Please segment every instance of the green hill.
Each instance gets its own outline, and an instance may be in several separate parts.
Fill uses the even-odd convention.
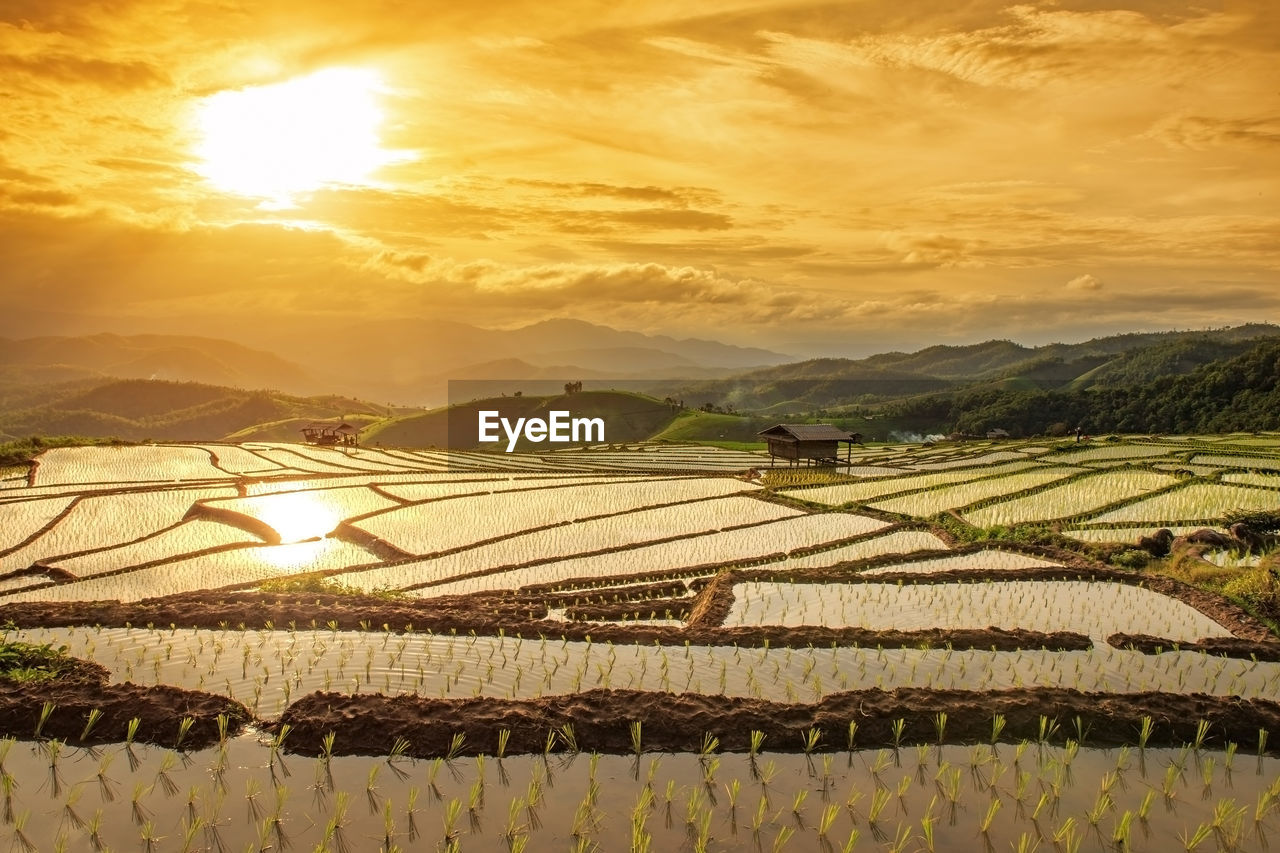
[[[1214,360],[1181,375],[1163,375],[1145,383],[1119,386],[1070,387],[1054,390],[983,387],[885,404],[885,418],[926,422],[930,431],[981,434],[993,428],[1005,429],[1015,437],[1064,432],[1078,426],[1091,433],[1161,433],[1182,434],[1280,430],[1280,337],[1254,342],[1246,351],[1231,358]]]
[[[300,425],[309,420],[342,418],[368,426],[361,441],[396,446],[450,446],[476,447],[477,411],[497,407],[509,418],[545,418],[554,409],[606,420],[606,443],[654,439],[753,443],[757,431],[779,421],[826,420],[877,440],[893,439],[895,433],[982,433],[997,427],[1024,436],[1079,425],[1092,432],[1209,431],[1276,428],[1274,383],[1259,366],[1280,343],[1280,327],[1256,325],[1210,331],[1127,334],[1085,342],[1028,348],[1003,340],[963,347],[935,346],[913,353],[886,353],[859,360],[824,358],[752,370],[731,377],[648,386],[652,396],[612,390],[559,394],[560,382],[521,381],[527,396],[494,397],[496,388],[476,392],[477,401],[431,411],[389,408],[349,397],[294,395],[208,383],[83,377],[61,382],[6,379],[0,368],[0,441],[32,436],[73,435],[139,440],[297,440]],[[118,356],[125,346],[119,339],[109,338],[46,342],[45,349],[84,362],[94,357]],[[242,364],[254,354],[224,347],[216,353]],[[683,411],[656,399],[667,396],[684,402]],[[148,342],[154,354],[173,342],[167,340]],[[521,449],[547,449],[547,443],[521,442]]]
[[[302,440],[301,430],[303,426],[316,420],[328,420],[340,418],[347,423],[363,430],[387,419],[373,414],[352,414],[345,409],[342,413],[316,416],[294,417],[273,421],[258,423],[224,436],[224,441],[235,442],[268,441],[273,442],[297,442]]]
[[[708,403],[751,412],[776,411],[793,415],[825,409],[933,396],[946,391],[1027,391],[1071,387],[1135,387],[1168,375],[1184,375],[1209,363],[1243,353],[1259,341],[1280,338],[1280,327],[1258,323],[1234,328],[1188,332],[1132,333],[1077,343],[1027,347],[1002,339],[964,346],[936,345],[913,353],[887,352],[860,359],[820,358],[746,371],[726,378],[690,382],[665,390],[696,408]]]
[[[683,411],[664,430],[652,437],[656,440],[679,442],[693,442],[747,444],[765,444],[757,436],[758,432],[776,423],[776,419],[694,411]]]
[[[1134,386],[1155,381],[1162,377],[1188,374],[1209,363],[1238,356],[1249,350],[1256,344],[1257,340],[1220,340],[1207,337],[1194,337],[1164,342],[1142,349],[1123,353],[1099,365],[1096,369],[1081,373],[1073,383],[1073,387],[1119,387]]]
[[[300,397],[269,391],[250,391],[198,383],[149,380],[113,380],[93,384],[82,381],[9,395],[9,399],[27,404],[0,411],[0,440],[36,435],[111,436],[127,440],[218,440],[233,434],[242,434],[254,426],[296,419],[303,420],[385,415],[382,407],[348,398],[330,396]],[[297,440],[296,430],[278,438]]]

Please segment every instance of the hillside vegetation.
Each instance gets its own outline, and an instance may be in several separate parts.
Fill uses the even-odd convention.
[[[955,432],[981,435],[994,428],[1016,435],[1063,434],[1078,427],[1089,433],[1215,432],[1277,429],[1280,423],[1276,384],[1280,335],[1273,326],[1253,326],[1209,332],[1125,335],[1077,344],[1028,348],[1003,340],[963,347],[939,346],[913,353],[886,353],[860,360],[819,359],[748,371],[729,379],[664,384],[645,394],[589,389],[569,398],[555,392],[498,398],[507,417],[545,417],[551,410],[564,409],[579,417],[604,417],[608,426],[606,441],[668,440],[729,443],[756,442],[756,432],[781,421],[831,422],[871,440],[901,440]],[[447,446],[475,446],[476,417],[482,401],[428,411],[387,406],[342,396],[301,396],[205,383],[139,379],[79,378],[65,382],[0,382],[0,441],[55,435],[112,437],[124,440],[297,440],[300,426],[309,420],[342,418],[366,428],[361,441],[406,447]],[[549,381],[522,383],[527,393],[561,386]],[[677,410],[657,399],[668,396],[685,401],[687,408]],[[495,397],[496,388],[477,392],[477,397]]]
[[[1060,390],[1016,390],[985,388],[894,403],[886,407],[886,414],[892,418],[934,421],[940,431],[980,433],[999,427],[1016,436],[1062,432],[1080,425],[1086,432],[1161,433],[1205,433],[1280,429],[1280,339],[1266,339],[1236,357],[1208,362],[1183,375],[1167,375],[1132,386],[1071,388]]]
[[[211,385],[135,379],[108,381],[88,386],[79,381],[26,396],[24,401],[35,404],[0,412],[0,441],[33,435],[65,435],[110,436],[126,440],[215,440],[257,425],[294,419],[305,420],[385,414],[383,407],[347,398],[333,396],[299,397],[267,391],[250,391]],[[287,438],[297,439],[296,429]]]
[[[1262,341],[1280,339],[1280,327],[1260,324],[1221,330],[1118,335],[1075,344],[1053,344],[1031,348],[1000,339],[966,346],[937,345],[912,353],[888,352],[861,359],[820,358],[746,371],[729,378],[687,383],[675,392],[694,407],[709,402],[742,410],[759,411],[782,404],[788,412],[915,398],[925,395],[983,388],[997,391],[1072,388],[1117,388],[1145,384],[1167,376],[1187,374],[1207,364],[1240,355]]]

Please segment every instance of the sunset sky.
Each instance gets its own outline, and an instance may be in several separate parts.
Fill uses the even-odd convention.
[[[0,334],[164,331],[221,335],[269,347],[271,330],[318,317],[443,317],[498,328],[566,316],[638,331],[710,338],[797,354],[856,354],[1003,337],[1030,344],[1141,329],[1199,328],[1280,319],[1280,34],[1275,3],[1159,0],[763,2],[408,2],[404,0],[3,0],[0,4],[0,275],[7,303]]]

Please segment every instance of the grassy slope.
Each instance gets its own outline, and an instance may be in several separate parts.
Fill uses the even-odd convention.
[[[721,444],[729,443],[738,446],[765,447],[755,434],[773,424],[765,419],[687,410],[682,412],[661,432],[652,437],[656,440],[679,442],[701,442]]]
[[[312,417],[294,417],[253,425],[225,436],[224,440],[234,442],[266,441],[287,442],[297,442],[302,440],[301,433],[302,426],[317,419]],[[343,420],[352,425],[364,429],[384,421],[376,415],[367,414],[347,415]]]

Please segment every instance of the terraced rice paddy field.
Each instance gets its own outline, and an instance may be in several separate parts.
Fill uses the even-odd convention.
[[[1105,561],[1163,526],[1177,536],[1222,525],[1227,510],[1280,510],[1280,435],[868,447],[846,470],[770,469],[768,457],[710,447],[641,445],[528,455],[216,444],[46,450],[28,476],[0,480],[0,617],[11,657],[18,676],[0,682],[0,843],[19,850],[1067,850],[1264,849],[1280,828],[1280,642],[1267,624],[1225,595]],[[1270,543],[1248,550],[1200,549],[1187,557],[1228,578],[1265,570]],[[1026,525],[1053,534],[1027,545]]]

